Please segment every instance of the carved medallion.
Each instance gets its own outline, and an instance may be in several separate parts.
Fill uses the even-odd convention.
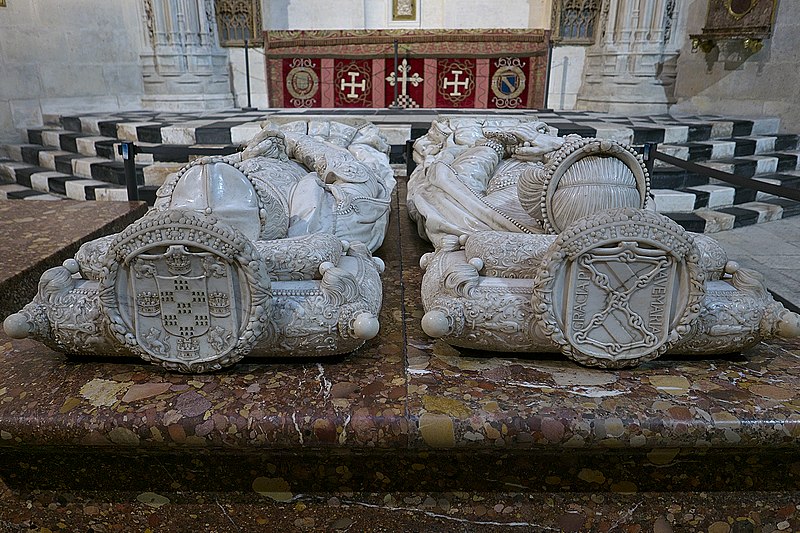
[[[156,362],[169,369],[191,372],[214,370],[234,363],[243,357],[261,337],[270,333],[271,285],[264,263],[257,251],[241,233],[214,217],[188,211],[170,210],[143,218],[115,237],[106,258],[107,273],[100,281],[100,302],[110,321],[110,331],[132,351],[148,361]]]
[[[614,359],[638,357],[656,349],[666,342],[669,322],[665,314],[671,307],[676,266],[674,258],[665,251],[639,247],[639,243],[624,241],[619,244],[595,249],[567,265],[567,305],[565,309],[565,331],[570,342],[584,353],[600,357],[608,355]]]
[[[570,358],[586,365],[610,368],[632,366],[657,357],[678,340],[698,316],[703,295],[704,274],[699,264],[699,254],[689,234],[669,219],[648,211],[627,208],[609,210],[578,220],[561,234],[545,256],[535,281],[532,304],[543,331]]]

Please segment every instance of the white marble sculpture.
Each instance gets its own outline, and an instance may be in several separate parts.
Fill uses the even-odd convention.
[[[184,167],[159,189],[154,209],[120,233],[84,244],[73,259],[43,273],[35,299],[3,323],[7,334],[15,338],[30,336],[67,353],[103,355],[133,355],[175,371],[208,372],[234,363],[244,356],[321,356],[352,351],[377,334],[382,295],[381,281],[382,261],[370,255],[383,243],[395,181],[388,160],[388,146],[373,124],[299,121],[281,125],[268,123],[240,154],[201,158]]]
[[[772,299],[759,274],[728,261],[722,247],[710,237],[689,233],[668,218],[646,209],[650,180],[640,157],[630,148],[614,141],[555,135],[547,125],[537,120],[440,117],[415,145],[416,168],[408,182],[408,209],[422,236],[433,242],[436,251],[422,256],[423,331],[456,346],[500,351],[561,352],[581,364],[606,368],[635,366],[667,352],[698,355],[725,353],[749,348],[763,338],[800,336],[800,317]]]

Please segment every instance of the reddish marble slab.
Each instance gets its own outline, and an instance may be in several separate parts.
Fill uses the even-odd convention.
[[[303,358],[247,361],[221,373],[201,375],[172,374],[134,359],[92,359],[68,357],[31,340],[10,340],[0,332],[0,445],[73,446],[114,445],[146,448],[205,447],[248,449],[328,446],[345,447],[404,447],[408,434],[404,415],[405,377],[403,368],[402,319],[398,311],[401,292],[397,217],[393,217],[386,244],[376,253],[387,263],[383,283],[384,297],[380,335],[352,354],[330,358]]]
[[[800,342],[762,344],[745,354],[716,360],[665,359],[623,373],[583,369],[558,355],[526,356],[460,351],[426,337],[420,330],[419,256],[431,247],[417,236],[401,201],[396,203],[385,245],[377,253],[386,263],[380,335],[355,353],[333,358],[253,361],[210,375],[178,375],[128,359],[96,360],[64,356],[32,341],[0,339],[0,529],[91,531],[279,530],[284,531],[510,531],[788,531],[800,528],[799,373]],[[406,197],[402,181],[398,197]]]
[[[73,257],[81,244],[100,236],[118,232],[146,213],[147,207],[144,202],[84,202],[69,200],[54,202],[7,200],[0,200],[0,247],[3,251],[0,258],[0,321],[26,304],[33,298],[41,274],[47,269],[61,264],[65,259]]]

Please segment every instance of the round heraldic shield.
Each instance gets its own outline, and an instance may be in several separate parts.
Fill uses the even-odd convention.
[[[535,281],[532,302],[539,326],[554,343],[570,358],[585,365],[606,368],[623,368],[656,358],[690,330],[692,324],[699,314],[704,293],[704,273],[699,264],[699,253],[690,235],[681,227],[670,220],[648,211],[626,208],[608,210],[577,220],[562,233],[545,255]]]
[[[202,372],[221,368],[239,361],[267,331],[271,300],[270,279],[254,247],[239,231],[211,216],[189,211],[170,210],[142,219],[117,236],[106,258],[107,273],[101,280],[101,303],[109,319],[112,334],[130,350],[148,361],[158,363],[169,369],[185,372]]]

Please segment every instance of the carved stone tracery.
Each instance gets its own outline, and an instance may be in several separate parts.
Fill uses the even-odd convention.
[[[145,93],[142,102],[144,107],[174,111],[228,108],[233,107],[233,98],[230,88],[227,54],[218,46],[216,28],[216,20],[212,15],[214,11],[213,0],[146,0],[142,5],[146,41],[149,45],[141,56],[142,72]]]
[[[248,38],[250,46],[263,44],[263,25],[261,13],[261,0],[215,0],[214,5],[216,12],[216,18],[221,46],[244,46],[244,40]]]

